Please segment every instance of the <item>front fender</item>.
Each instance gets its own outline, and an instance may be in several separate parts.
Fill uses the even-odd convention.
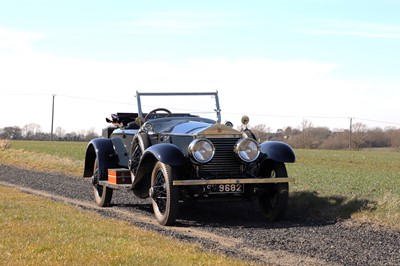
[[[94,164],[97,157],[98,163],[98,170],[99,180],[107,180],[108,176],[107,169],[116,167],[118,165],[117,158],[115,155],[113,144],[110,139],[101,138],[97,138],[90,141],[87,147],[85,158],[84,173],[83,177],[89,177],[93,176]]]
[[[174,166],[179,166],[183,165],[186,161],[186,157],[180,149],[180,148],[173,144],[167,143],[161,143],[149,147],[144,153],[143,156],[144,158],[149,154],[153,155],[157,160],[162,162],[162,163]]]
[[[286,162],[291,163],[295,162],[295,154],[292,148],[287,144],[283,142],[275,141],[269,141],[261,144],[260,147],[261,153],[265,154],[269,160],[270,159],[271,159],[278,162]]]
[[[150,181],[152,172],[155,164],[159,161],[165,164],[177,167],[184,165],[187,159],[181,150],[175,145],[168,143],[162,143],[151,146],[145,150],[138,167],[137,172],[134,178],[132,186],[133,191],[135,195],[139,197],[144,198],[148,197],[148,193],[150,186]]]

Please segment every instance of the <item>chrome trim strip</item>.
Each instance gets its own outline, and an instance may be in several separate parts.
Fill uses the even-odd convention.
[[[235,179],[219,179],[203,180],[205,179],[199,180],[174,180],[173,183],[174,186],[179,186],[200,185],[209,185],[230,184],[252,184],[273,183],[284,183],[295,182],[295,178],[292,178],[287,177],[283,178],[257,178]]]
[[[110,183],[107,181],[99,181],[99,184],[103,186],[106,186],[113,189],[130,189],[132,188],[132,184],[116,184]]]

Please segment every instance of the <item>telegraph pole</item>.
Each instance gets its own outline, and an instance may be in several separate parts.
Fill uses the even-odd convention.
[[[53,141],[53,133],[54,117],[54,108],[55,96],[57,95],[53,94],[52,97],[52,117],[51,126],[51,130],[50,141]]]
[[[352,136],[352,123],[353,117],[348,118],[350,119],[350,123],[349,136],[349,150],[351,150]]]

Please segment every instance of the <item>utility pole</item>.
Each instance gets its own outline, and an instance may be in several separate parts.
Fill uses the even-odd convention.
[[[51,130],[50,141],[53,141],[53,134],[54,118],[54,108],[55,96],[57,95],[53,94],[52,97],[52,117],[51,126]]]
[[[350,119],[350,123],[349,136],[349,150],[351,150],[352,136],[352,123],[353,117],[348,118]]]

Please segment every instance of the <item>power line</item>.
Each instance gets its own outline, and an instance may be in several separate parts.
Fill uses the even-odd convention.
[[[262,114],[251,114],[251,113],[247,115],[254,116],[268,117],[287,118],[304,118],[323,119],[348,119],[348,117],[343,117],[325,116],[315,116],[303,115],[305,116],[297,115],[280,115]],[[235,113],[226,113],[225,114],[237,115],[241,115],[243,114]]]
[[[293,118],[316,119],[349,119],[349,117],[333,116],[324,116],[302,115],[287,115],[265,114],[259,114],[253,113],[248,115],[252,116],[263,117],[288,118]],[[118,104],[125,105],[133,106],[137,106],[134,100],[131,103],[114,101],[107,100],[103,99],[99,99],[87,97],[69,95],[61,94],[57,94],[58,97],[62,97],[81,100],[98,102]],[[5,96],[52,96],[56,94],[36,93],[0,93],[0,95]],[[355,121],[356,120],[371,122],[399,126],[400,124],[399,122],[395,122],[378,120],[370,119],[366,118],[352,117]],[[177,110],[183,111],[187,111],[201,113],[205,113],[204,111],[192,109],[182,109],[174,108]],[[233,115],[243,115],[243,113],[238,113],[224,112],[224,114]],[[153,107],[149,105],[145,105],[148,107]]]
[[[50,96],[53,94],[45,94],[29,93],[1,93],[0,95],[7,96]]]
[[[100,99],[85,97],[69,95],[61,94],[56,94],[59,98],[60,97],[70,98],[83,100],[90,101],[101,102],[118,104],[129,105],[136,105],[135,102],[130,103],[113,101],[108,100]],[[30,93],[1,93],[0,95],[9,96],[51,96],[56,95],[54,94],[50,94]]]
[[[400,123],[392,122],[384,121],[376,120],[361,118],[355,117],[354,119],[360,120],[363,121],[373,122],[377,123],[388,124],[396,125],[400,125]]]
[[[123,102],[119,102],[107,100],[99,99],[84,97],[74,96],[68,95],[58,94],[58,96],[69,98],[84,100],[90,101],[101,102],[117,104],[130,105],[130,106],[135,105],[137,105],[134,102],[130,103]]]

